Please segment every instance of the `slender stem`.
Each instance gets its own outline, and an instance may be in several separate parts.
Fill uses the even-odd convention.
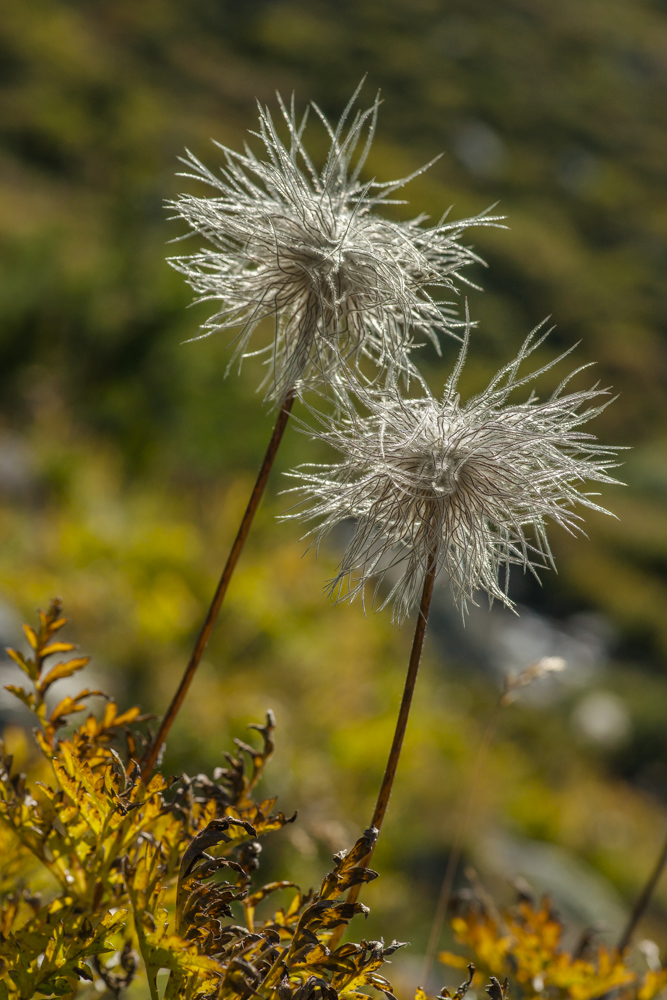
[[[619,941],[618,950],[621,954],[628,948],[633,934],[646,909],[661,876],[667,860],[667,840],[666,838],[656,864],[635,904],[627,925]]]
[[[502,695],[496,704],[486,729],[476,757],[467,797],[456,830],[443,879],[421,972],[420,982],[426,987],[440,939],[452,891],[454,880],[460,859],[465,834],[469,824],[478,787],[478,782],[497,724],[504,703]]]
[[[404,739],[419,667],[437,567],[435,559],[432,559],[424,584],[418,617],[416,625],[405,684],[392,744],[376,805],[370,825],[380,831],[391,793]],[[374,847],[369,854],[369,860]]]
[[[286,427],[294,400],[294,394],[292,390],[285,399],[277,418],[267,449],[245,512],[206,617],[178,688],[164,716],[158,732],[141,763],[142,777],[145,782],[150,778],[161,749],[177,714],[183,702],[195,672],[200,662],[215,624],[230,581],[246,540],[255,514],[261,499],[283,435]]]
[[[437,572],[437,562],[433,556],[425,578],[405,684],[392,744],[370,826],[380,831],[391,793],[407,726],[410,709],[417,678],[435,579]],[[346,926],[341,924],[334,932],[327,946],[331,949],[337,946]],[[356,902],[361,888],[361,884],[351,887],[347,897],[348,904]],[[375,843],[362,863],[367,866],[373,854]]]

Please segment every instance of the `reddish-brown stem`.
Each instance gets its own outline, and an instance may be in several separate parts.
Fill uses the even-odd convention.
[[[408,668],[400,707],[392,744],[370,826],[379,832],[386,812],[394,781],[405,735],[413,696],[417,678],[437,568],[437,559],[432,558],[424,583]],[[344,924],[334,931],[328,945],[332,949],[337,945],[344,931]],[[347,897],[348,904],[356,902],[361,888],[361,884],[351,887]],[[362,863],[367,866],[373,854],[375,843]]]
[[[179,686],[164,716],[157,734],[152,742],[141,763],[142,778],[146,782],[150,777],[173,722],[183,702],[196,670],[200,662],[213,629],[235,568],[245,543],[255,514],[258,507],[287,424],[294,399],[292,391],[286,398],[279,413],[251,495],[212,601]]]
[[[634,932],[649,903],[667,862],[667,838],[663,845],[656,863],[633,909],[627,925],[618,944],[618,951],[622,954],[629,946]]]

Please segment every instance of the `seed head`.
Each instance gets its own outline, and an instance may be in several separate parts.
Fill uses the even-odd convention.
[[[247,146],[243,154],[221,146],[226,164],[216,176],[188,151],[185,176],[207,183],[218,192],[213,198],[183,194],[169,206],[212,247],[191,255],[171,258],[170,264],[183,273],[201,301],[216,301],[216,312],[203,324],[201,337],[217,330],[239,328],[235,358],[264,353],[269,370],[264,383],[267,398],[278,403],[295,387],[340,383],[345,369],[355,368],[361,358],[372,357],[381,372],[389,367],[411,371],[407,354],[421,335],[438,346],[438,332],[454,334],[461,326],[450,303],[436,301],[431,294],[435,289],[454,290],[454,279],[463,266],[480,258],[457,241],[467,226],[496,224],[497,220],[483,213],[472,219],[424,227],[425,215],[400,223],[377,214],[385,206],[402,203],[391,196],[426,167],[403,179],[385,183],[359,180],[375,133],[379,99],[366,111],[351,113],[359,88],[334,128],[315,104],[311,105],[328,132],[329,150],[321,170],[316,169],[302,141],[307,115],[298,123],[293,100],[289,110],[277,96],[289,141],[283,144],[268,108],[259,106],[259,131],[254,133],[263,143],[265,155],[259,159]],[[253,331],[267,318],[275,324],[273,342],[267,347],[249,352]]]
[[[352,410],[321,419],[313,435],[333,446],[344,458],[337,464],[301,467],[296,473],[304,498],[302,511],[285,515],[319,522],[311,532],[318,540],[347,518],[355,519],[355,529],[329,591],[340,600],[356,598],[370,578],[376,578],[375,594],[385,576],[393,584],[382,606],[392,601],[399,622],[419,603],[422,586],[432,558],[448,578],[455,601],[464,611],[479,589],[513,607],[507,592],[510,565],[532,571],[554,565],[545,530],[549,519],[572,533],[580,531],[581,517],[572,510],[576,504],[606,513],[582,487],[585,480],[604,483],[616,482],[606,471],[614,466],[614,449],[597,443],[595,437],[578,429],[609,404],[598,400],[609,393],[596,387],[567,394],[563,393],[574,372],[542,403],[533,392],[525,402],[509,403],[510,394],[552,367],[566,355],[521,378],[518,366],[544,341],[533,330],[515,360],[500,371],[481,394],[462,404],[456,389],[469,341],[467,332],[457,364],[440,401],[424,387],[420,398],[403,398],[395,385],[381,389],[360,387],[355,394],[369,415],[363,416]],[[501,568],[505,570],[503,587],[499,579]]]

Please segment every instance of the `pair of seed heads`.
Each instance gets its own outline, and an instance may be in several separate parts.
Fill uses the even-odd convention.
[[[532,572],[554,564],[545,531],[550,519],[572,533],[582,529],[575,505],[605,512],[582,487],[586,482],[609,483],[616,452],[580,428],[609,404],[608,389],[566,392],[573,371],[544,402],[532,392],[521,403],[509,398],[565,357],[524,375],[519,367],[549,334],[532,331],[516,357],[495,376],[484,391],[462,404],[458,384],[470,341],[471,325],[442,294],[456,295],[467,281],[461,269],[479,259],[460,239],[469,226],[498,225],[501,219],[487,214],[428,227],[425,215],[401,222],[383,215],[389,205],[404,204],[395,193],[420,172],[390,183],[361,179],[375,133],[379,103],[355,113],[356,91],[335,128],[316,105],[311,105],[328,135],[329,149],[321,169],[315,166],[303,142],[308,114],[301,119],[279,99],[285,143],[267,107],[259,107],[260,158],[247,145],[243,154],[221,146],[226,163],[215,175],[188,151],[186,175],[215,188],[214,197],[179,196],[170,206],[209,247],[171,260],[197,294],[197,301],[217,304],[200,335],[237,328],[234,358],[263,355],[267,370],[263,385],[267,401],[279,406],[289,397],[317,389],[335,400],[326,413],[307,403],[313,420],[308,432],[337,450],[341,461],[295,470],[301,502],[285,516],[315,523],[309,532],[317,542],[340,523],[351,520],[355,526],[330,591],[339,601],[363,595],[367,581],[390,584],[381,605],[391,603],[399,622],[418,604],[425,577],[433,563],[448,579],[454,599],[463,610],[480,590],[512,607],[507,588],[511,565]],[[430,393],[411,356],[413,348],[428,340],[438,349],[443,333],[462,340],[460,355],[439,399]],[[267,347],[253,349],[257,329],[267,322],[273,323],[273,338]],[[418,394],[404,394],[411,381]]]

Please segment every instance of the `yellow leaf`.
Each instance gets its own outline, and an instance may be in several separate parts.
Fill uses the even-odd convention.
[[[652,1000],[667,984],[667,969],[661,969],[657,971],[650,970],[646,973],[642,980],[640,988],[637,995],[638,1000]]]
[[[39,668],[35,659],[30,658],[26,659],[20,652],[10,648],[6,648],[6,652],[10,657],[28,676],[33,682],[37,680],[39,676]]]
[[[75,698],[68,696],[61,701],[54,709],[50,717],[50,721],[52,725],[58,725],[63,717],[69,714],[85,709],[85,703],[80,699],[93,695],[101,695],[103,691],[83,689]]]
[[[140,708],[135,706],[116,716],[113,720],[113,725],[116,726],[124,725],[135,720],[142,710]]]
[[[35,651],[38,649],[39,643],[35,631],[28,625],[24,623],[23,629],[26,636],[30,645]]]
[[[5,685],[5,689],[11,693],[26,705],[30,710],[34,710],[34,698],[33,694],[27,692],[22,688],[15,685]]]
[[[67,642],[54,642],[42,648],[41,655],[43,657],[56,653],[73,651],[72,650],[76,648],[74,644]]]
[[[65,662],[60,662],[53,667],[45,677],[40,680],[38,686],[41,691],[45,691],[51,684],[60,679],[71,676],[76,672],[82,669],[90,661],[90,657],[81,657]]]
[[[100,922],[107,930],[114,931],[123,925],[128,913],[127,909],[120,908],[112,912],[105,913]]]
[[[53,753],[53,746],[42,733],[41,731],[37,730],[35,732],[35,737],[42,751],[47,757],[51,757]]]

